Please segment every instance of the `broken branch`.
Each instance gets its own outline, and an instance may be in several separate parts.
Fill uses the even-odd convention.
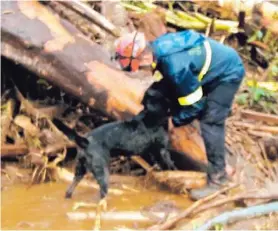
[[[148,230],[165,230],[169,229],[176,223],[182,219],[188,216],[194,212],[198,207],[207,202],[213,199],[219,195],[229,190],[238,186],[237,184],[236,184],[222,189],[207,197],[195,202],[194,204],[177,216],[165,221],[164,223],[155,225],[148,228]]]
[[[228,198],[221,199],[214,202],[210,204],[206,205],[203,206],[199,208],[194,211],[194,214],[196,214],[209,209],[216,207],[232,202],[247,200],[252,200],[256,199],[261,200],[271,200],[278,199],[278,194],[271,194],[267,195],[239,195]]]
[[[60,3],[62,3],[69,7],[74,9],[81,13],[92,20],[94,22],[104,29],[109,32],[116,37],[120,37],[120,33],[116,27],[102,15],[85,4],[80,1],[74,0],[70,1],[64,1]]]
[[[268,132],[276,134],[278,134],[278,126],[274,126],[258,125],[245,122],[237,121],[232,124],[239,127],[240,127],[256,130],[262,131],[264,132]]]
[[[242,110],[241,113],[242,116],[248,119],[256,120],[259,121],[263,121],[269,123],[273,123],[278,124],[278,116],[254,111],[250,110]]]
[[[2,144],[1,147],[1,158],[4,157],[13,156],[22,155],[26,155],[28,152],[28,147],[24,144],[14,144],[16,145],[10,144]]]

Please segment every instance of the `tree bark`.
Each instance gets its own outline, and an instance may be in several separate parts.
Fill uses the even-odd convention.
[[[1,157],[9,157],[13,156],[13,157],[17,155],[23,155],[27,154],[29,150],[28,151],[28,147],[24,144],[20,145],[16,144],[15,145],[11,144],[2,144],[1,147]]]

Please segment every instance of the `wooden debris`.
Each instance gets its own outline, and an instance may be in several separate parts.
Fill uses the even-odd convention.
[[[211,195],[205,198],[199,200],[195,202],[195,203],[175,217],[169,219],[165,221],[161,224],[159,224],[149,227],[148,230],[167,230],[174,226],[177,222],[192,214],[194,211],[202,205],[213,199],[219,195],[229,190],[238,186],[239,185],[233,185],[222,189]]]
[[[4,157],[13,156],[22,155],[26,155],[28,152],[28,147],[24,144],[20,145],[18,144],[12,145],[14,144],[2,144],[1,147],[1,158]]]
[[[252,110],[243,110],[242,109],[241,114],[244,118],[255,120],[258,121],[262,121],[264,122],[278,124],[278,116],[270,114],[263,113],[254,111]]]
[[[14,100],[10,99],[6,104],[2,105],[1,114],[1,144],[4,144],[6,141],[6,137],[9,131],[10,125],[12,120],[14,107]]]
[[[69,2],[64,1],[63,4],[64,4],[76,10],[92,20],[94,22],[104,29],[108,31],[112,34],[117,37],[120,36],[120,33],[116,27],[102,15],[96,11],[91,8],[87,5],[86,4],[76,0],[73,0]]]
[[[24,129],[24,131],[34,137],[35,136],[37,136],[39,132],[39,128],[36,126],[31,122],[31,118],[28,117],[23,115],[17,115],[14,120],[13,122],[20,127]]]
[[[206,183],[206,173],[189,171],[166,171],[158,172],[154,171],[150,165],[143,159],[139,156],[131,156],[132,160],[139,164],[139,165],[147,171],[152,180],[153,180],[160,185],[165,187],[169,189],[170,191],[178,193],[187,193],[187,189],[198,188],[203,187]]]
[[[246,128],[254,130],[258,130],[263,132],[267,132],[275,134],[278,134],[278,126],[270,126],[254,124],[253,122],[253,124],[245,122],[239,121],[235,121],[233,124],[236,126],[243,127],[241,128]]]
[[[115,69],[115,64],[110,60],[110,55],[104,48],[81,36],[80,32],[71,24],[63,19],[54,16],[51,10],[36,1],[28,2],[18,2],[2,2],[2,10],[11,10],[17,13],[11,15],[1,15],[6,19],[2,20],[1,29],[2,38],[1,42],[2,50],[2,55],[6,58],[22,65],[35,74],[49,81],[50,83],[59,87],[69,94],[76,97],[89,106],[101,111],[108,116],[119,120],[126,119],[137,113],[142,109],[141,100],[145,90],[148,88],[153,81],[151,78],[140,78],[133,76],[132,78],[127,74],[121,71]],[[187,133],[188,125],[178,129],[180,133],[178,139],[172,138],[176,133],[176,128],[172,129],[170,135],[173,142],[173,147],[197,160],[206,161],[206,155],[202,148],[203,144],[202,138],[196,133],[197,139],[193,140],[190,136],[184,134],[192,134],[192,128]],[[41,111],[31,110],[28,108],[26,111],[36,118],[37,114],[41,115]],[[36,13],[35,18],[29,18],[30,8],[35,12],[41,12],[41,15]],[[61,45],[59,41],[66,37],[68,42]],[[51,124],[51,120],[47,119],[51,128],[56,129]],[[63,2],[64,4],[77,3],[76,2]],[[49,43],[51,43],[53,50],[49,49]],[[40,28],[40,33],[37,33],[37,28]],[[21,4],[20,11],[17,5]],[[21,28],[20,32],[17,28]]]
[[[269,133],[265,132],[261,132],[253,130],[248,130],[248,133],[253,136],[258,137],[269,137],[269,138],[273,137],[273,135]]]
[[[74,10],[69,9],[69,8],[58,1],[49,1],[48,4],[51,8],[64,18],[68,20],[74,25],[82,32],[93,40],[96,38],[99,38],[104,39],[106,36],[106,32],[98,26],[86,18],[83,17],[78,13]]]

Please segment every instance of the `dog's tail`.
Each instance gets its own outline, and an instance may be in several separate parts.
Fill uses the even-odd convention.
[[[89,145],[89,141],[87,140],[88,139],[79,135],[72,129],[67,126],[62,122],[59,120],[55,118],[54,117],[53,122],[57,128],[63,132],[70,140],[74,140],[77,144],[79,146],[84,149]]]

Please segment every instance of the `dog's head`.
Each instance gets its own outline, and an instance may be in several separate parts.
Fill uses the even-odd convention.
[[[144,109],[155,116],[164,117],[168,116],[169,112],[170,102],[168,98],[161,93],[161,92],[157,90],[149,89],[145,94],[143,99],[142,102],[143,106],[144,104]]]
[[[145,123],[145,124],[154,125],[162,124],[164,122],[168,119],[170,106],[170,100],[159,91],[157,90],[152,89],[148,89],[145,94],[143,98],[142,103],[144,106],[144,110],[140,113]]]

